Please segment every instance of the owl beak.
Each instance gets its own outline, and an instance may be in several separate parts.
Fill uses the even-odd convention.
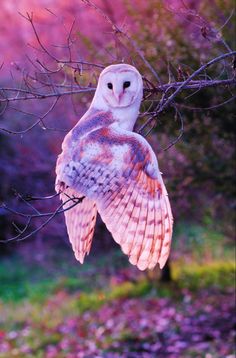
[[[118,92],[114,91],[113,93],[115,98],[118,103],[119,105],[121,100],[121,99],[123,95],[123,92]]]

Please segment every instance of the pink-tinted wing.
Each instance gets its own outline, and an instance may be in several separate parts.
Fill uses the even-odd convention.
[[[79,260],[82,265],[85,255],[89,254],[91,246],[97,214],[97,210],[95,202],[86,197],[82,201],[82,202],[69,209],[64,212],[65,218],[69,239],[71,243],[76,259]],[[73,189],[67,188],[61,195],[61,200],[65,203],[63,207],[65,209],[73,206],[73,198],[79,198],[83,197]]]
[[[106,127],[96,130],[85,136],[78,142],[70,156],[70,160],[64,160],[63,152],[58,162],[57,175],[57,180],[62,181],[67,185],[96,203],[97,209],[116,242],[120,244],[123,252],[129,256],[129,261],[140,269],[153,268],[158,263],[163,268],[169,254],[171,241],[173,221],[168,196],[160,173],[155,155],[147,141],[139,135],[119,129],[114,129]],[[70,236],[75,232],[71,228],[68,232]],[[74,228],[74,224],[71,224],[69,219],[70,226]],[[77,227],[81,225],[78,220]]]
[[[168,197],[162,180],[151,179],[142,169],[138,169],[138,173],[136,179],[130,178],[125,182],[121,190],[114,191],[111,195],[107,194],[102,201],[98,203],[98,210],[108,229],[111,233],[116,242],[120,244],[123,252],[129,256],[129,261],[141,270],[148,268],[153,269],[158,262],[162,269],[169,255],[171,241],[173,221]]]

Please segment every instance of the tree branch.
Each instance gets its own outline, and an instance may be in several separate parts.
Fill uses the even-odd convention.
[[[168,92],[173,89],[176,89],[176,93],[173,98],[182,90],[201,89],[206,88],[226,86],[232,86],[236,84],[236,78],[232,78],[224,80],[204,80],[192,81],[188,79],[181,82],[174,82],[165,84],[151,88],[144,88],[144,91],[148,93],[163,93]],[[11,92],[24,93],[27,95],[22,97],[16,96],[12,97],[0,98],[0,102],[4,103],[8,102],[32,100],[39,99],[41,100],[54,97],[60,97],[80,94],[85,93],[90,93],[95,92],[96,88],[92,87],[89,87],[81,89],[76,89],[75,90],[73,86],[71,90],[63,91],[59,91],[52,93],[39,93],[28,90],[6,87],[1,87],[0,91],[7,92],[5,91]],[[196,72],[200,73],[206,68],[204,67],[200,72],[196,71],[191,77],[197,76]],[[228,55],[233,56],[236,52],[234,52]]]
[[[75,21],[70,27],[65,47],[68,51],[67,58],[59,58],[47,48],[41,39],[34,22],[33,14],[26,13],[26,16],[22,15],[30,24],[37,42],[38,49],[52,62],[48,64],[38,58],[34,61],[29,60],[35,72],[27,74],[23,69],[21,83],[17,89],[17,86],[0,88],[0,103],[3,107],[0,114],[4,114],[8,106],[13,109],[9,104],[23,102],[35,100],[47,100],[53,97],[53,103],[40,115],[16,109],[20,112],[36,118],[33,124],[20,131],[15,131],[5,128],[0,128],[1,131],[11,134],[25,134],[38,125],[47,130],[52,129],[46,126],[44,120],[55,108],[59,99],[68,96],[93,93],[97,88],[86,79],[87,86],[81,86],[76,77],[77,71],[80,75],[84,65],[89,68],[104,69],[105,65],[73,59],[71,49],[72,41],[71,37]],[[157,72],[147,59],[132,37],[121,27],[117,26],[112,19],[90,0],[80,0],[100,14],[111,27],[120,44],[127,44],[127,51],[132,51],[133,58],[139,57],[152,75],[154,83],[144,77],[145,89],[144,104],[148,103],[146,110],[141,116],[147,119],[138,132],[143,133],[147,136],[156,125],[160,114],[169,108],[175,108],[175,120],[179,122],[179,132],[176,138],[169,143],[163,150],[167,150],[179,141],[184,131],[184,122],[180,108],[195,110],[214,109],[227,104],[233,100],[234,96],[225,101],[213,106],[203,108],[191,107],[175,103],[176,97],[184,91],[192,91],[190,96],[203,89],[224,87],[231,88],[236,85],[236,80],[233,71],[226,72],[231,67],[225,65],[218,75],[212,79],[206,71],[209,67],[228,58],[236,56],[236,51],[230,51],[214,58],[186,75],[182,75],[177,78],[184,81],[175,81],[175,77],[171,71],[173,66],[169,61],[168,66],[169,81],[163,84]],[[42,212],[29,202],[33,201],[48,200],[55,198],[58,194],[45,197],[24,197],[17,193],[16,195],[31,213],[17,211],[2,203],[0,207],[16,216],[20,216],[26,222],[21,230],[16,223],[12,223],[17,231],[16,236],[7,240],[0,240],[5,243],[16,240],[24,240],[39,232],[58,215],[81,203],[84,198],[70,198],[58,206],[54,211]],[[204,19],[197,14],[192,14],[202,23],[198,26],[202,32],[202,36],[207,36]],[[44,220],[36,229],[31,230],[32,223],[39,218]],[[70,203],[72,204],[63,210],[63,205]],[[229,46],[222,40],[221,41],[229,51]],[[198,76],[203,73],[204,77]]]
[[[212,65],[224,59],[229,57],[236,56],[236,51],[232,51],[232,52],[221,55],[215,58],[203,65],[198,69],[191,74],[187,79],[180,84],[172,95],[165,101],[161,107],[157,112],[157,114],[161,113],[167,106],[169,106],[174,99],[181,91],[181,90],[185,89],[187,85],[191,85],[191,80],[202,72],[207,68]],[[221,80],[224,81],[222,85],[231,84],[236,84],[236,79],[234,78],[227,80]],[[210,81],[212,85],[208,87],[210,87],[219,85],[219,83],[215,83],[218,81]],[[205,86],[203,88],[207,87],[207,82],[209,81],[204,81]],[[201,89],[203,87],[199,86],[194,88],[200,88]]]
[[[17,231],[17,235],[6,240],[0,240],[0,243],[7,243],[13,241],[22,241],[34,235],[41,230],[53,220],[57,215],[65,212],[71,209],[83,201],[85,197],[83,196],[79,198],[74,197],[70,197],[67,195],[69,199],[62,203],[57,207],[55,211],[49,212],[44,213],[40,212],[31,205],[30,206],[32,210],[37,213],[31,214],[25,213],[17,211],[9,207],[4,203],[1,204],[0,207],[1,208],[15,215],[20,216],[26,219],[26,222],[22,230],[13,222],[13,225]],[[42,224],[35,229],[27,233],[30,228],[31,224],[34,219],[44,218],[47,217],[47,218]],[[58,195],[58,194],[47,197],[40,197],[42,198],[37,197],[37,200],[46,200],[51,199]],[[15,193],[25,204],[26,201],[21,194]],[[64,209],[62,207],[69,203],[72,202],[73,204]]]

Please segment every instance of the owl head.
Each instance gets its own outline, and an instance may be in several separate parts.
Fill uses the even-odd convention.
[[[140,74],[136,68],[130,65],[126,64],[118,64],[114,65],[111,65],[107,67],[102,71],[100,75],[96,92],[94,98],[93,105],[101,107],[106,107],[111,110],[126,108],[131,106],[139,108],[140,104],[143,94],[143,83],[142,78]]]

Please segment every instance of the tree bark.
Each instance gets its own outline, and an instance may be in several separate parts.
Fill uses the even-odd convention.
[[[168,259],[162,271],[161,272],[161,276],[160,281],[162,282],[166,282],[164,283],[170,282],[172,281],[171,268],[169,262],[169,261]]]

